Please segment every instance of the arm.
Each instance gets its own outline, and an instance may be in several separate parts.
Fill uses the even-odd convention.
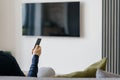
[[[38,59],[39,61],[39,56],[38,55],[34,55],[32,59],[32,64],[31,64],[29,72],[27,76],[30,77],[37,77],[38,67],[38,61],[39,63]]]
[[[32,65],[31,63],[30,69],[27,76],[30,77],[37,77],[38,69],[39,55],[40,57],[41,51],[41,47],[37,45],[35,48],[35,49],[32,50],[33,56],[32,61]]]

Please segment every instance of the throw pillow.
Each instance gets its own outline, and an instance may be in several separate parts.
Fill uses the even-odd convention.
[[[97,69],[96,76],[96,78],[120,78],[120,75],[119,75],[109,72],[104,71],[100,69]]]
[[[41,67],[38,71],[38,72],[37,76],[40,77],[51,77],[55,76],[55,72],[53,68],[49,67]]]
[[[97,69],[100,69],[105,70],[106,66],[106,58],[103,58],[103,59],[91,65],[83,71],[78,71],[67,74],[59,75],[58,75],[54,77],[68,78],[83,78],[96,77],[96,73]]]

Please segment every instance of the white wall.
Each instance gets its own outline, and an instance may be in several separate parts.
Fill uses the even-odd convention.
[[[102,50],[101,46],[102,42],[102,0],[80,0],[81,4],[80,12],[81,22],[80,28],[81,30],[81,37],[77,38],[73,38],[57,37],[49,37],[33,36],[35,37],[29,36],[22,36],[22,3],[31,2],[41,2],[54,1],[58,1],[56,0],[14,0],[10,4],[10,5],[14,3],[14,6],[9,9],[5,8],[4,9],[8,9],[11,14],[2,15],[5,16],[13,16],[11,17],[5,17],[5,20],[2,22],[10,24],[12,23],[12,25],[3,24],[5,26],[3,27],[0,27],[0,31],[2,30],[3,32],[7,28],[9,28],[11,34],[5,36],[8,37],[13,37],[12,40],[14,41],[8,40],[7,40],[10,45],[8,48],[10,48],[13,52],[13,56],[14,54],[16,58],[22,69],[23,70],[29,70],[29,68],[31,61],[32,56],[31,53],[31,49],[32,49],[37,38],[40,37],[42,38],[41,47],[42,45],[42,54],[40,58],[39,65],[39,67],[43,67],[44,66],[49,67],[53,67],[56,71],[58,73],[67,73],[78,70],[82,70],[86,68],[89,65],[101,59]],[[3,41],[0,41],[0,48],[5,45],[3,43],[5,39],[4,34],[0,35],[3,39]],[[61,1],[69,1],[67,0],[58,0]],[[14,43],[14,46],[12,46],[12,43]],[[8,12],[5,10],[4,13]],[[9,21],[4,22],[8,19]],[[8,0],[3,0],[4,2]],[[1,18],[0,21],[2,21]],[[2,25],[3,26],[1,23],[0,26]],[[2,47],[5,48],[7,47]],[[0,6],[1,8],[1,4]]]
[[[14,2],[9,0],[0,0],[0,50],[5,50],[14,52],[15,50],[15,41],[14,43],[15,39],[15,28],[14,28],[15,26],[14,23],[15,25],[14,20],[15,20],[14,15],[15,15],[14,12],[15,14],[13,7],[14,9]]]

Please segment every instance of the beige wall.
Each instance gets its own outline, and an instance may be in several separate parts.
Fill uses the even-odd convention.
[[[14,19],[15,21],[14,16],[15,18],[14,14],[15,16],[14,12],[15,14],[13,7],[14,9],[14,1],[6,0],[0,0],[0,49],[14,52],[15,50],[15,28],[14,28],[15,26]]]
[[[0,15],[0,17],[4,17],[2,21],[2,19],[0,19],[2,22],[1,24],[0,22],[0,35],[2,38],[2,42],[0,39],[0,49],[7,49],[12,51],[16,58],[22,69],[23,70],[28,70],[30,65],[32,56],[31,53],[31,49],[32,49],[37,38],[40,37],[42,38],[41,47],[42,45],[42,54],[40,58],[39,65],[39,67],[43,67],[44,66],[48,67],[53,67],[56,71],[58,73],[66,73],[78,70],[82,70],[92,63],[96,62],[97,60],[101,59],[101,53],[102,31],[102,0],[80,0],[81,4],[81,13],[80,11],[81,19],[81,26],[80,24],[81,32],[81,37],[79,38],[75,38],[55,37],[49,37],[33,36],[35,37],[29,36],[22,36],[22,3],[31,2],[39,2],[56,1],[54,0],[9,0],[9,1],[10,3],[9,2],[6,8],[5,5],[1,5],[0,5],[0,9],[2,10],[4,14],[2,15]],[[6,1],[8,1],[8,0],[2,0],[2,3],[1,2],[0,0],[0,4],[5,3],[6,5]],[[4,42],[6,42],[10,45],[6,47],[4,44]],[[1,34],[2,33],[4,33],[5,31],[5,37],[4,34]],[[58,1],[62,1],[64,0],[60,0]],[[10,12],[10,14],[8,13],[6,12]],[[1,27],[1,26],[3,26],[5,27]],[[7,39],[7,40],[4,39],[8,38]],[[65,0],[67,1],[69,0]]]

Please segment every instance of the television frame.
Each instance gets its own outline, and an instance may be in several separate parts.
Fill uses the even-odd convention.
[[[23,3],[22,6],[22,35],[27,36],[51,36],[68,37],[80,37],[80,1],[76,1],[72,2],[68,1],[66,2],[54,2],[38,3]],[[55,20],[53,15],[57,15],[54,17],[56,18]],[[57,7],[57,8],[55,7],[56,5]],[[36,10],[41,10],[39,11]],[[38,7],[39,5],[39,9]],[[51,16],[48,16],[49,15]],[[57,16],[58,15],[60,16]],[[38,23],[40,24],[37,24]]]

